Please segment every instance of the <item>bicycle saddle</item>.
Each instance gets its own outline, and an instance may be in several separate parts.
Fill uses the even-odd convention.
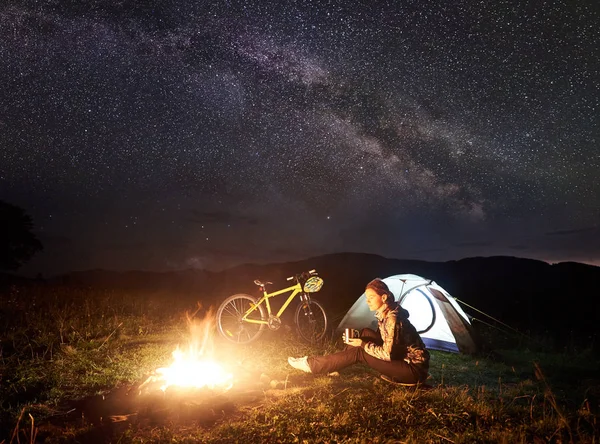
[[[254,283],[258,286],[263,287],[267,285],[272,285],[272,282],[266,281],[267,282],[262,282],[259,280],[254,280]]]

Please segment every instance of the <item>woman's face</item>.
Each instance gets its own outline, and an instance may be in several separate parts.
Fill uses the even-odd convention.
[[[365,292],[367,304],[371,311],[377,311],[385,302],[385,298],[388,297],[384,295],[383,297],[379,295],[372,289],[368,287]]]

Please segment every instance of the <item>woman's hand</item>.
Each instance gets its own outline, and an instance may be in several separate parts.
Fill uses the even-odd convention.
[[[351,338],[346,341],[346,344],[355,347],[362,347],[363,343],[363,340],[359,338]]]

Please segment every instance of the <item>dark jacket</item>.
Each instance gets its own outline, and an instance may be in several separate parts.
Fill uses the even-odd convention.
[[[395,304],[389,304],[375,315],[378,321],[378,328],[377,332],[381,339],[381,344],[373,343],[366,343],[364,346],[365,351],[373,357],[387,361],[398,360],[403,360],[408,363],[415,366],[419,370],[426,373],[429,367],[429,360],[430,356],[421,338],[414,327],[408,319],[409,315],[408,311]]]

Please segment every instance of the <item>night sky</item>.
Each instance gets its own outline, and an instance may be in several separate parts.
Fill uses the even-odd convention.
[[[90,268],[168,270],[191,268],[219,269],[245,262],[276,262],[335,252],[368,252],[396,258],[444,261],[476,256],[511,255],[555,262],[568,260],[600,264],[600,9],[597,0],[531,2],[523,1],[387,1],[205,2],[197,0],[116,1],[8,0],[0,8],[0,199],[22,207],[33,217],[37,234],[45,247],[21,272],[53,274]]]

